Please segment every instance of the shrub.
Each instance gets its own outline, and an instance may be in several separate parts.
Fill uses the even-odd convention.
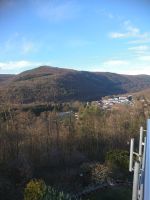
[[[122,181],[129,180],[131,178],[131,174],[130,176],[128,168],[129,162],[129,153],[127,151],[121,150],[114,150],[109,152],[108,151],[106,158],[106,162],[109,169],[110,178],[112,178],[117,181],[118,180]]]
[[[24,200],[42,200],[44,196],[46,190],[46,186],[44,182],[45,181],[39,180],[31,180],[27,185],[24,192]]]
[[[96,162],[94,163],[86,163],[82,164],[80,168],[82,176],[82,178],[85,184],[87,185],[93,183],[101,183],[101,184],[106,182],[108,175],[108,170],[107,166],[100,164],[102,163]]]
[[[111,150],[113,151],[109,151],[106,156],[106,161],[109,166],[115,167],[119,168],[123,170],[128,170],[129,162],[129,153],[128,151],[120,150]]]
[[[43,199],[41,200],[71,200],[71,199],[70,195],[66,194],[65,194],[62,192],[60,192],[49,186],[48,185]]]
[[[24,200],[71,200],[71,199],[70,195],[66,194],[65,194],[62,192],[60,192],[49,186],[45,186],[47,185],[43,182],[45,181],[39,180],[31,180],[27,185],[24,192]]]

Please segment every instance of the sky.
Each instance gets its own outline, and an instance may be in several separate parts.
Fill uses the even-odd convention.
[[[111,72],[123,74],[150,74],[150,0],[0,0],[0,74],[8,73],[11,74],[17,74],[23,71],[43,65],[47,65],[57,67],[69,68],[78,70]]]

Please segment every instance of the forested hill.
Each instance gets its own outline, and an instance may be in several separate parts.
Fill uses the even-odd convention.
[[[137,76],[114,74],[116,73],[100,72],[95,72],[79,71],[68,69],[58,68],[54,67],[42,66],[40,67],[26,71],[20,74],[14,76],[10,75],[0,75],[0,95],[1,101],[9,100],[14,103],[29,103],[38,102],[61,101],[80,100],[84,101],[89,100],[95,100],[107,95],[120,94],[139,91],[150,87],[150,75],[135,75]]]
[[[14,75],[4,74],[0,74],[0,84],[6,83],[7,82],[13,78],[14,77],[16,76]]]

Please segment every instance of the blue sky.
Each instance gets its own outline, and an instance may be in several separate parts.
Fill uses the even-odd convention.
[[[149,0],[0,0],[0,73],[19,73],[25,70],[37,67],[41,65],[45,65],[91,71],[108,71],[117,73],[134,74],[150,74],[150,16],[149,12],[150,8],[150,4]]]

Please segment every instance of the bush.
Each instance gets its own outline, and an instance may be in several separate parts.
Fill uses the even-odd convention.
[[[42,200],[46,191],[46,186],[44,182],[45,181],[39,180],[31,180],[27,185],[24,192],[24,200]]]
[[[71,200],[71,199],[70,195],[66,194],[65,194],[62,192],[60,192],[49,186],[48,185],[43,199],[41,200]]]
[[[123,181],[128,180],[131,178],[129,172],[128,168],[129,164],[129,153],[127,151],[121,150],[115,150],[108,152],[106,156],[106,162],[109,169],[110,178],[114,178],[112,179],[117,180]]]
[[[106,161],[109,166],[116,167],[126,171],[127,169],[128,171],[129,161],[129,153],[128,151],[120,150],[112,150],[114,151],[109,151],[106,155]]]
[[[97,162],[93,163],[86,163],[82,164],[80,168],[82,176],[81,175],[84,185],[86,185],[94,183],[94,184],[97,183],[102,184],[106,182],[108,175],[108,170],[107,166],[100,164],[102,163]]]
[[[24,200],[71,200],[71,199],[70,195],[66,194],[65,194],[62,192],[60,192],[49,186],[45,186],[47,185],[43,182],[45,181],[39,180],[31,180],[27,185],[24,192]]]

